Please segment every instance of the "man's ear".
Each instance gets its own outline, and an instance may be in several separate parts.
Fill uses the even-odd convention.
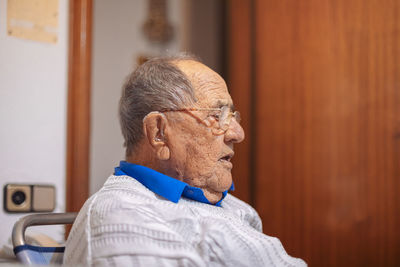
[[[155,153],[158,159],[163,160],[168,160],[170,157],[170,150],[167,144],[166,136],[165,135],[165,131],[168,126],[168,121],[166,117],[163,113],[157,112],[150,112],[143,120],[143,129],[145,137],[151,147]]]

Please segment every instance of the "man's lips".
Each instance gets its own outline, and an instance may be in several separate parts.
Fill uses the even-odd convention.
[[[229,163],[230,166],[232,166],[232,163],[230,162],[234,155],[234,154],[233,150],[232,152],[230,152],[226,154],[219,159],[219,161],[225,163]]]

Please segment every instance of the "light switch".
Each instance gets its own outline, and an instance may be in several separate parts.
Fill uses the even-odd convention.
[[[49,212],[55,210],[55,187],[52,185],[40,185],[18,184],[6,184],[4,187],[4,210],[8,212]]]

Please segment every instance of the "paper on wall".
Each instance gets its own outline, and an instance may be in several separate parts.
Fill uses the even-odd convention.
[[[58,7],[58,0],[8,0],[7,5],[7,32],[9,36],[49,43],[56,43],[58,38],[58,20],[59,16]]]

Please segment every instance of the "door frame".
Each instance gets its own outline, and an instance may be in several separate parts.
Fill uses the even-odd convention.
[[[89,164],[90,142],[90,121],[91,103],[90,99],[91,93],[91,60],[92,38],[92,21],[93,5],[92,0],[70,0],[69,11],[69,48],[68,71],[68,93],[67,116],[67,135],[66,158],[66,212],[72,212],[79,211],[89,194]]]

